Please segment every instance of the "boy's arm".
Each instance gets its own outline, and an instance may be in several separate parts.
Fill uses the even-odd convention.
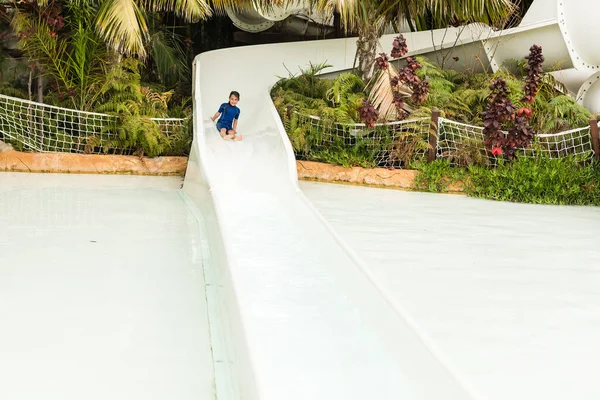
[[[237,109],[237,112],[234,118],[233,123],[233,131],[236,132],[237,132],[237,128],[238,120],[240,115],[240,111],[241,110]]]
[[[225,109],[225,105],[226,105],[225,103],[221,105],[218,110],[211,118],[212,121],[215,121]]]

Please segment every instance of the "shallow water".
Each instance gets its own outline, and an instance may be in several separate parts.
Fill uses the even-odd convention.
[[[198,224],[179,195],[182,179],[116,176],[21,174],[0,173],[0,314],[2,321],[0,332],[0,398],[13,400],[152,399],[213,399],[213,367],[208,328],[205,290]]]
[[[360,187],[301,182],[301,188],[339,235],[359,257],[390,300],[407,311],[431,341],[460,373],[462,379],[484,398],[492,400],[570,399],[593,400],[600,398],[597,362],[600,358],[600,268],[600,208],[542,206],[485,201],[454,195],[437,195]]]

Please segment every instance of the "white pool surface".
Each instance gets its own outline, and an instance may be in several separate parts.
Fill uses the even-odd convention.
[[[205,245],[198,224],[198,210],[190,211],[181,196],[181,178],[1,173],[0,186],[0,399],[22,400],[137,399],[215,399],[215,381],[203,267]],[[302,190],[357,259],[377,290],[345,292],[351,298],[382,295],[403,321],[406,314],[432,355],[441,361],[476,399],[502,400],[561,399],[595,400],[599,399],[600,322],[600,209],[588,207],[553,207],[493,202],[452,195],[437,195],[307,182],[299,183]],[[262,336],[274,341],[250,347],[255,375],[267,369],[258,362],[266,357],[277,358],[286,347],[298,348],[322,340],[315,337],[305,343],[308,322],[293,335],[284,332],[294,315],[290,312],[310,299],[297,299],[292,303],[279,304],[278,312],[286,314],[286,324]],[[325,242],[317,241],[307,232],[289,226],[285,228],[298,237],[298,251],[324,255]],[[406,381],[389,381],[394,385],[420,387],[400,358],[395,358]],[[247,342],[251,340],[253,312],[240,304]],[[294,275],[291,270],[263,287],[283,290]],[[376,347],[389,350],[388,357],[403,353],[416,359],[416,355],[381,340]],[[241,236],[252,234],[253,224],[238,233],[237,247],[248,255],[253,253]],[[245,283],[259,290],[259,279],[276,277],[265,270],[258,276],[247,275]],[[281,365],[281,371],[299,369],[294,377],[299,383],[306,372],[299,364]],[[336,318],[321,322],[321,326],[340,327]],[[240,210],[232,214],[240,220],[254,214]],[[388,319],[390,331],[399,332],[396,320]],[[237,286],[238,299],[246,301],[244,287]],[[328,307],[324,296],[310,300]],[[331,276],[340,284],[344,278],[338,271]],[[361,380],[376,382],[362,371]],[[346,336],[336,333],[342,343],[354,335]],[[284,264],[263,266],[277,271]],[[343,373],[340,366],[326,373]],[[255,299],[246,304],[256,308]],[[371,357],[383,357],[376,350]],[[413,394],[415,398],[435,398]]]
[[[167,400],[214,399],[213,363],[210,344],[199,232],[197,223],[180,196],[181,178],[0,173],[0,399],[13,400]]]
[[[300,182],[300,187],[351,250],[357,254],[368,272],[390,302],[406,311],[437,350],[458,372],[459,378],[470,385],[480,399],[499,400],[563,399],[598,400],[600,396],[600,208],[543,206],[494,202],[453,195],[440,195],[308,182]]]

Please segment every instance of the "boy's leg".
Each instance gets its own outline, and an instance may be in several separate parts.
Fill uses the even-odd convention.
[[[220,136],[225,140],[232,138],[231,136],[227,134],[228,127],[224,126],[219,122],[217,122],[216,127],[219,132]]]
[[[242,135],[233,130],[229,130],[229,134],[232,138],[233,140],[238,141],[242,140]]]
[[[232,138],[231,135],[228,134],[226,128],[222,128],[220,129],[220,133],[221,137],[225,140],[229,140],[228,139]]]

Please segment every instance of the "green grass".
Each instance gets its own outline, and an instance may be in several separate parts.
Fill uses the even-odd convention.
[[[480,167],[454,168],[445,160],[437,160],[432,163],[423,163],[416,166],[419,172],[413,184],[412,190],[439,193],[448,191],[448,185],[462,183],[466,194],[472,197],[502,201],[538,204],[565,205],[600,205],[600,166],[599,162],[573,157],[569,157],[557,159],[517,157],[513,162],[501,162],[497,168]]]

